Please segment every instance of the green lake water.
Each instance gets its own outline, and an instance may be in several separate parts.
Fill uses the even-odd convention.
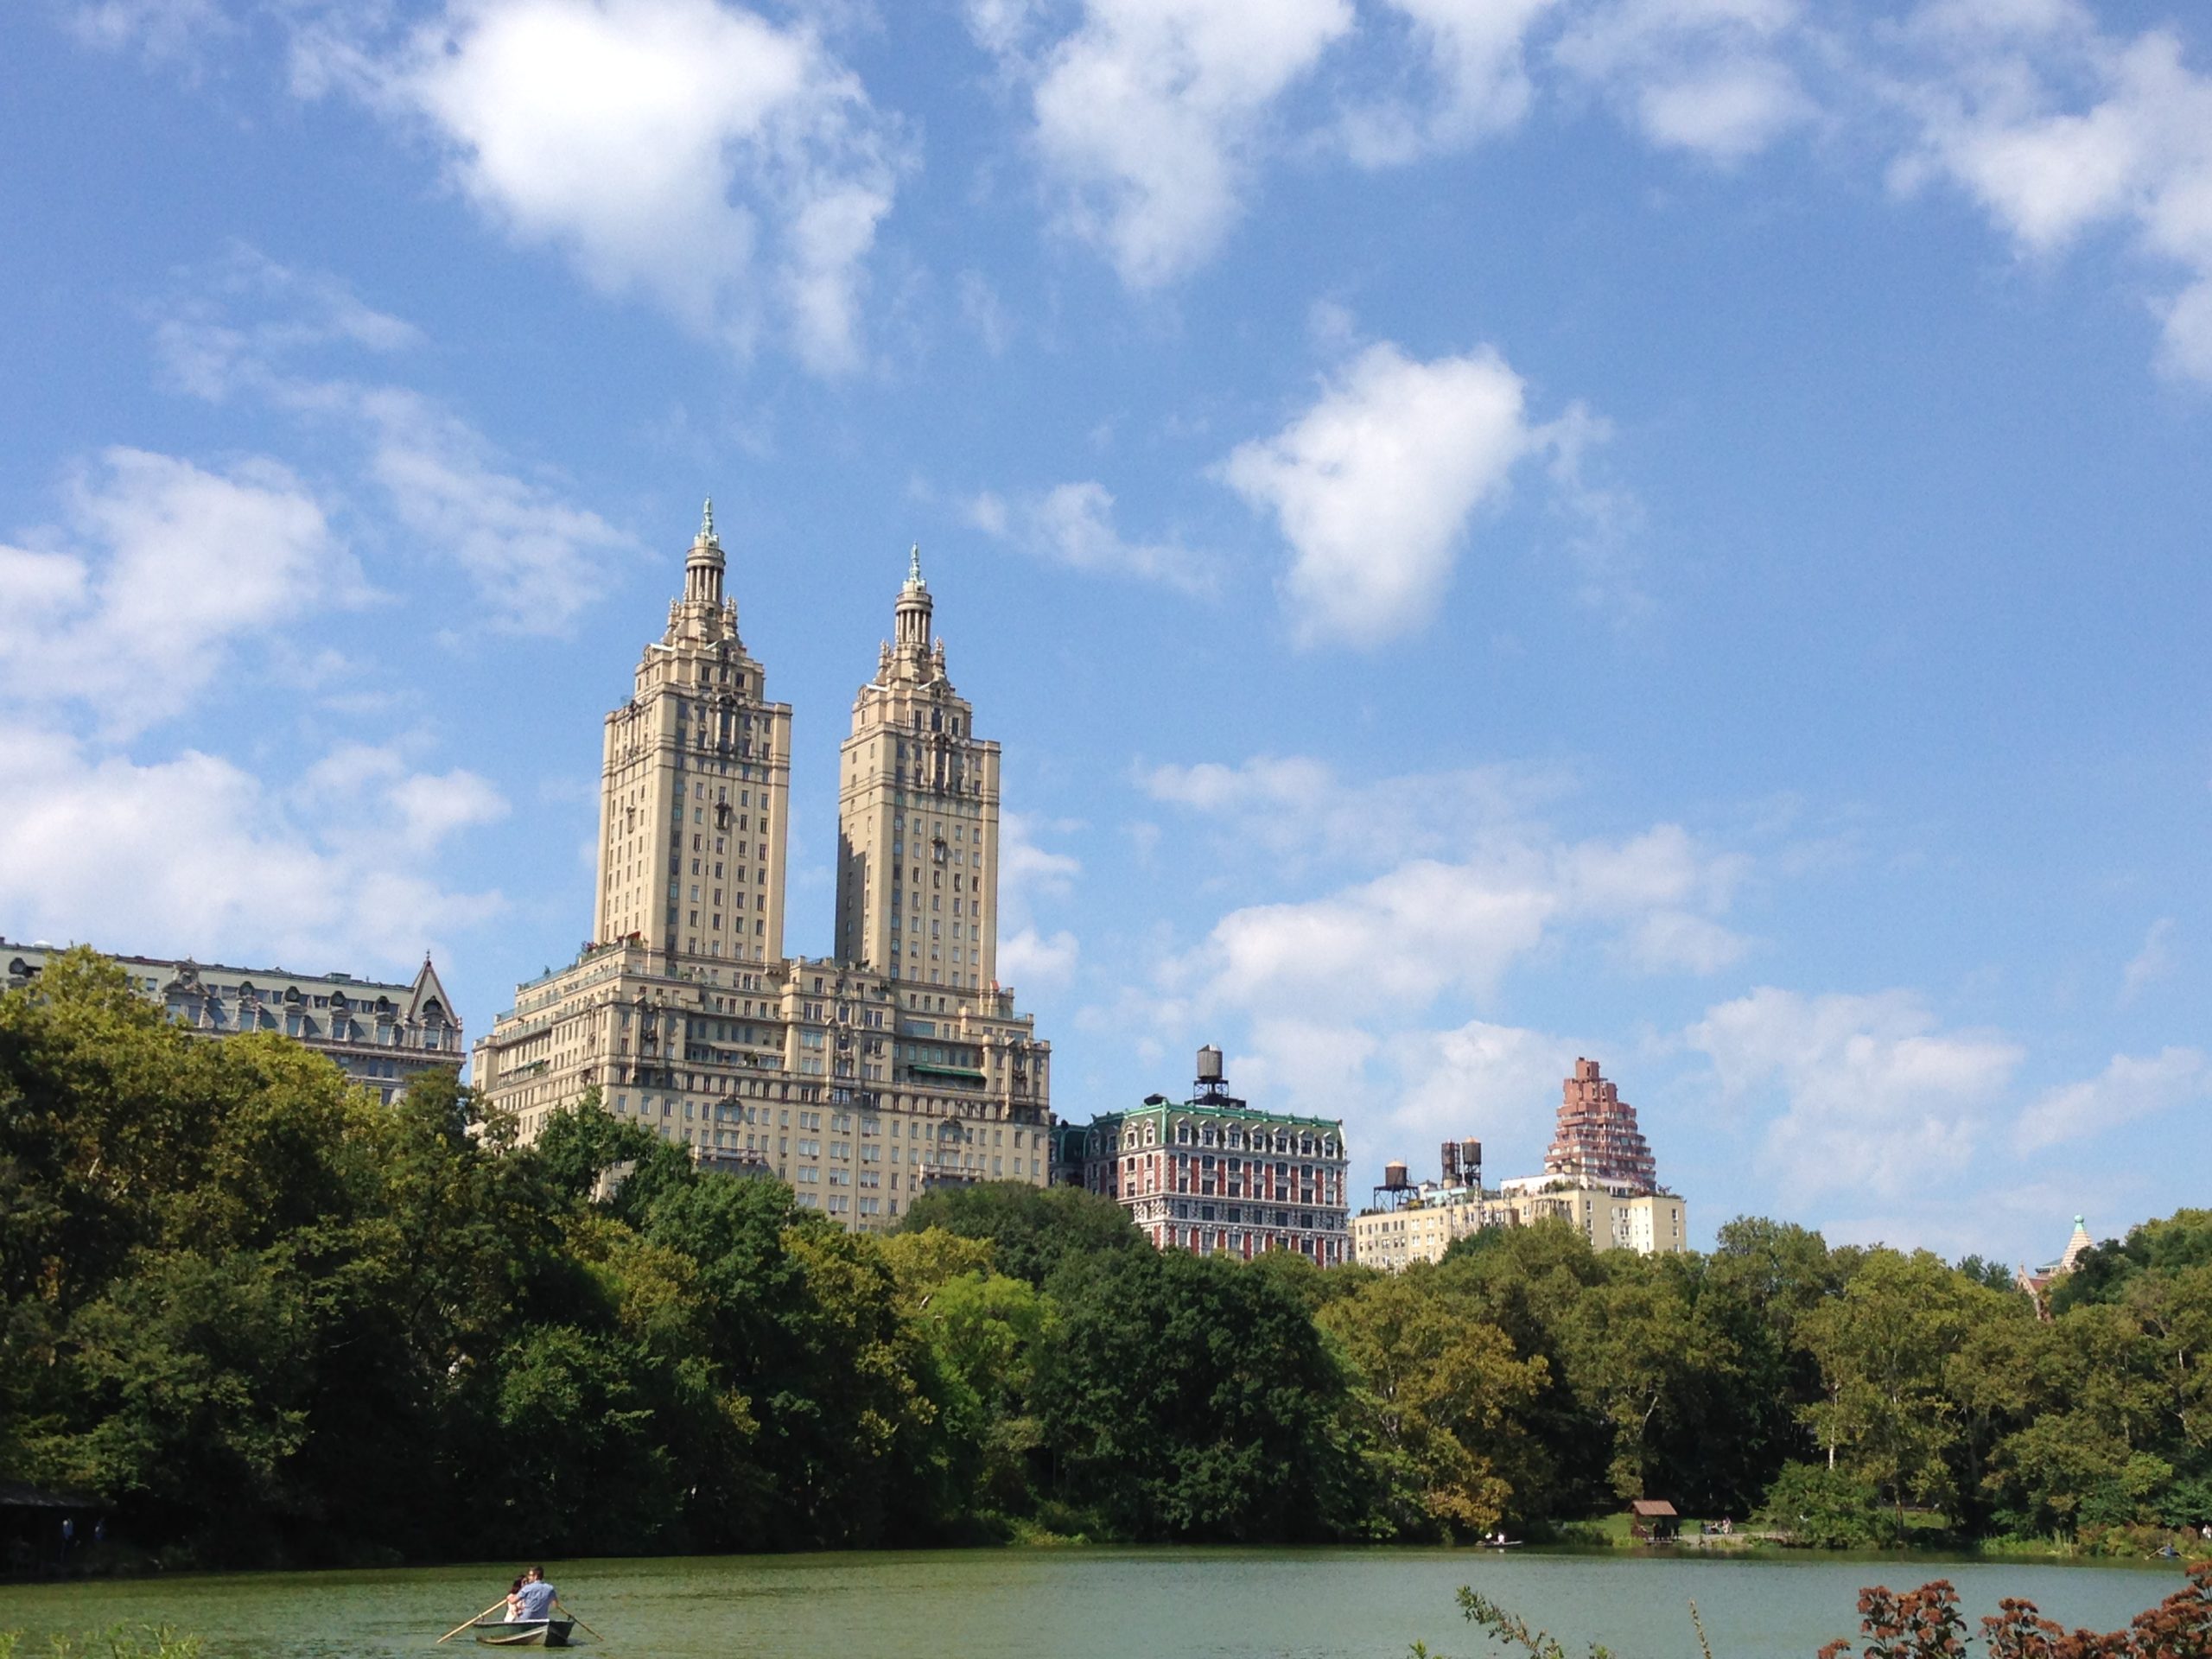
[[[1687,1605],[1695,1599],[1719,1659],[1809,1659],[1825,1639],[1854,1632],[1859,1586],[1951,1578],[1974,1618],[2005,1595],[2025,1596],[2067,1624],[2115,1628],[2183,1582],[2175,1569],[1789,1555],[1741,1559],[1540,1551],[1085,1548],[546,1562],[549,1576],[605,1639],[582,1650],[616,1659],[1027,1659],[1149,1656],[1158,1659],[1402,1659],[1416,1637],[1444,1655],[1486,1653],[1458,1614],[1453,1592],[1467,1582],[1581,1649],[1591,1638],[1606,1642],[1624,1659],[1697,1659]],[[216,1576],[0,1587],[0,1628],[42,1632],[164,1621],[207,1636],[216,1659],[306,1659],[314,1656],[428,1656],[439,1633],[504,1592],[515,1566]],[[438,1652],[484,1653],[462,1635]]]

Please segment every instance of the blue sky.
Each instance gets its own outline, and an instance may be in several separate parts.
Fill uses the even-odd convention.
[[[796,714],[791,949],[829,947],[836,750],[913,541],[921,543],[956,682],[1006,750],[1006,975],[1056,1046],[1055,1106],[1077,1118],[1183,1082],[1207,1039],[1257,1103],[1345,1116],[1363,1170],[1477,1135],[1496,1176],[1535,1169],[1567,1063],[1596,1055],[1635,1104],[1701,1236],[1734,1213],[1783,1213],[1845,1237],[2044,1259],[2083,1211],[2101,1235],[2204,1196],[2212,1073],[2206,537],[2212,431],[2212,21],[2202,10],[2001,0],[1829,9],[1789,0],[989,0],[740,6],[732,0],[27,1],[0,14],[0,932],[223,960],[402,974],[431,948],[474,1031],[584,936],[600,722],[661,622],[703,494],[714,495],[747,642]]]

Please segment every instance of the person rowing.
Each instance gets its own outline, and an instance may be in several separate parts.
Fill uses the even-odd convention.
[[[524,1576],[518,1587],[510,1599],[511,1621],[520,1623],[537,1622],[550,1619],[558,1601],[558,1591],[545,1580],[542,1567],[532,1566]]]

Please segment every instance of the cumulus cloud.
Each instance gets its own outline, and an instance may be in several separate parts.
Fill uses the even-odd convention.
[[[999,980],[1034,993],[1058,989],[1072,978],[1080,954],[1079,940],[1070,930],[1043,931],[1034,918],[1037,905],[1067,897],[1081,873],[1081,862],[1071,855],[1054,851],[1039,843],[1040,835],[1068,832],[1077,826],[1045,822],[1031,815],[1012,812],[1002,815],[999,830]]]
[[[2153,1057],[2114,1056],[2099,1076],[2053,1090],[2038,1098],[2022,1116],[2018,1138],[2021,1149],[2030,1151],[2096,1135],[2212,1095],[2212,1063],[2197,1049],[2170,1046]]]
[[[1396,164],[1456,148],[1517,124],[1531,105],[1535,92],[1524,62],[1527,36],[1560,0],[1491,0],[1490,3],[1469,4],[1464,0],[1387,0],[1382,10],[1401,21],[1414,48],[1405,79],[1426,78],[1426,92],[1408,87],[1392,96],[1355,105],[1344,118],[1341,140],[1354,162],[1370,168]]]
[[[1765,1130],[1761,1157],[1797,1198],[1834,1190],[1866,1191],[1890,1198],[1963,1166],[1975,1150],[1990,1107],[2023,1058],[2018,1046],[1993,1033],[1945,1032],[1919,999],[1906,991],[1813,996],[1764,986],[1713,1008],[1685,1034],[1689,1046],[1710,1058],[1722,1095],[1732,1100],[1763,1099],[1782,1108]]]
[[[1065,483],[1042,493],[1008,499],[991,491],[978,495],[969,505],[969,522],[988,535],[1067,568],[1090,573],[1130,576],[1192,593],[1211,586],[1211,562],[1175,543],[1133,542],[1123,537],[1113,524],[1115,498],[1097,481]]]
[[[342,84],[436,138],[461,193],[522,243],[560,248],[593,284],[611,294],[643,293],[693,330],[748,352],[767,318],[779,321],[802,360],[824,373],[852,369],[861,358],[860,308],[877,229],[891,208],[905,153],[894,124],[875,111],[861,83],[804,22],[782,27],[743,7],[712,0],[455,0],[398,45],[365,40],[341,24],[301,35],[296,79],[306,92]]]
[[[1065,226],[1104,251],[1128,285],[1149,289],[1181,276],[1217,250],[1240,214],[1273,105],[1312,71],[1327,47],[1351,31],[1355,16],[1346,0],[1276,0],[1257,6],[1243,0],[1086,0],[1076,28],[1047,44],[1033,40],[1041,20],[1035,10],[1001,0],[970,0],[969,16],[973,35],[1030,94],[1035,145]]]
[[[1967,192],[2029,256],[2052,257],[2096,227],[2121,227],[2148,258],[2180,271],[2182,286],[2159,301],[2164,366],[2183,376],[2212,380],[2212,77],[2190,67],[2177,35],[2157,29],[2127,40],[2104,34],[2081,7],[2055,3],[1978,16],[1969,10],[1941,7],[1924,18],[1921,35],[1942,54],[1941,71],[1915,76],[1907,95],[1921,118],[1921,143],[1894,170],[1896,182],[1909,189],[1931,178],[1946,178]]]
[[[1587,9],[1563,34],[1554,51],[1562,68],[1602,88],[1621,105],[1643,135],[1656,144],[1728,164],[1757,152],[1812,114],[1812,104],[1784,54],[1789,38],[1803,21],[1799,0],[1612,0]]]
[[[1324,387],[1320,398],[1274,436],[1242,444],[1222,465],[1219,476],[1253,507],[1274,516],[1293,555],[1283,585],[1296,636],[1306,644],[1338,640],[1370,647],[1418,627],[1431,618],[1449,582],[1457,551],[1475,511],[1503,495],[1515,464],[1548,441],[1524,417],[1524,383],[1493,350],[1419,362],[1386,341],[1370,347]]]
[[[333,799],[329,782],[301,796],[271,789],[228,760],[192,749],[154,764],[92,753],[68,738],[16,724],[0,725],[0,768],[11,780],[14,805],[0,820],[0,908],[23,935],[140,951],[277,961],[309,969],[367,962],[400,971],[432,945],[495,914],[503,905],[497,893],[451,891],[422,866],[423,842],[458,826],[448,811],[443,829],[425,822],[424,790],[453,789],[457,774],[433,780],[379,765]],[[481,794],[462,818],[481,822]]]
[[[1063,929],[1046,936],[1031,927],[1001,938],[997,950],[1000,982],[1018,987],[1033,995],[1061,988],[1072,978],[1079,954],[1078,942],[1073,932]]]
[[[222,674],[245,644],[327,607],[357,602],[365,591],[359,567],[305,485],[273,461],[251,459],[219,472],[144,450],[114,447],[76,479],[68,493],[67,528],[35,547],[0,547],[0,689],[29,703],[73,702],[90,706],[111,735],[129,735],[181,712]]]
[[[1169,989],[1199,1008],[1236,1007],[1280,1018],[1294,1013],[1369,1015],[1421,1011],[1445,995],[1478,998],[1491,995],[1509,967],[1538,950],[1557,930],[1576,925],[1634,939],[1652,916],[1725,909],[1737,874],[1736,861],[1703,849],[1678,826],[1662,825],[1628,840],[1566,843],[1523,836],[1498,836],[1458,862],[1421,857],[1318,899],[1241,906],[1218,919],[1204,944],[1168,964]],[[1661,945],[1630,963],[1656,970],[1698,969],[1716,948],[1700,938],[1696,949]]]
[[[1477,1134],[1496,1154],[1518,1157],[1532,1166],[1546,1140],[1563,1077],[1567,1076],[1577,1051],[1568,1039],[1533,1030],[1474,1020],[1455,1028],[1402,1033],[1392,1039],[1398,1080],[1388,1122],[1404,1140],[1421,1135],[1425,1141]],[[1431,1156],[1433,1149],[1425,1144],[1402,1149]]]

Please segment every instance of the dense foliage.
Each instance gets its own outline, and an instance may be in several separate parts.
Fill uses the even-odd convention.
[[[252,1561],[861,1545],[1050,1535],[1193,1540],[1427,1539],[1544,1530],[1656,1495],[1694,1516],[1754,1516],[1808,1544],[2004,1533],[2137,1549],[2212,1516],[2212,1212],[2186,1211],[2098,1250],[2045,1319],[1982,1264],[1828,1246],[1814,1232],[1764,1220],[1732,1222],[1707,1255],[1597,1255],[1564,1225],[1482,1234],[1404,1275],[1154,1253],[1111,1205],[1074,1191],[990,1185],[927,1195],[890,1237],[849,1236],[798,1205],[780,1183],[697,1173],[683,1154],[584,1103],[526,1148],[449,1076],[419,1082],[390,1108],[347,1086],[328,1063],[274,1035],[206,1041],[169,1026],[105,963],[79,954],[0,1002],[0,1467],[16,1478],[96,1492],[112,1505],[114,1536],[184,1560]]]
[[[2202,1659],[2212,1653],[2212,1562],[2192,1567],[2187,1584],[2134,1618],[2126,1628],[2108,1632],[2067,1629],[2044,1617],[2033,1601],[2002,1599],[1998,1614],[1982,1617],[1978,1637],[1971,1637],[1954,1586],[1944,1580],[1900,1593],[1878,1586],[1863,1590],[1859,1603],[1865,1646],[1854,1656],[1849,1638],[1840,1638],[1821,1648],[1816,1659],[1966,1659],[1976,1642],[1987,1659]],[[1466,1586],[1457,1595],[1463,1616],[1496,1645],[1539,1659],[1570,1659],[1564,1643]],[[1713,1652],[1692,1602],[1686,1611],[1702,1651],[1712,1659]],[[1587,1659],[1613,1659],[1610,1649],[1592,1643]],[[1433,1659],[1425,1643],[1414,1643],[1411,1659]]]

